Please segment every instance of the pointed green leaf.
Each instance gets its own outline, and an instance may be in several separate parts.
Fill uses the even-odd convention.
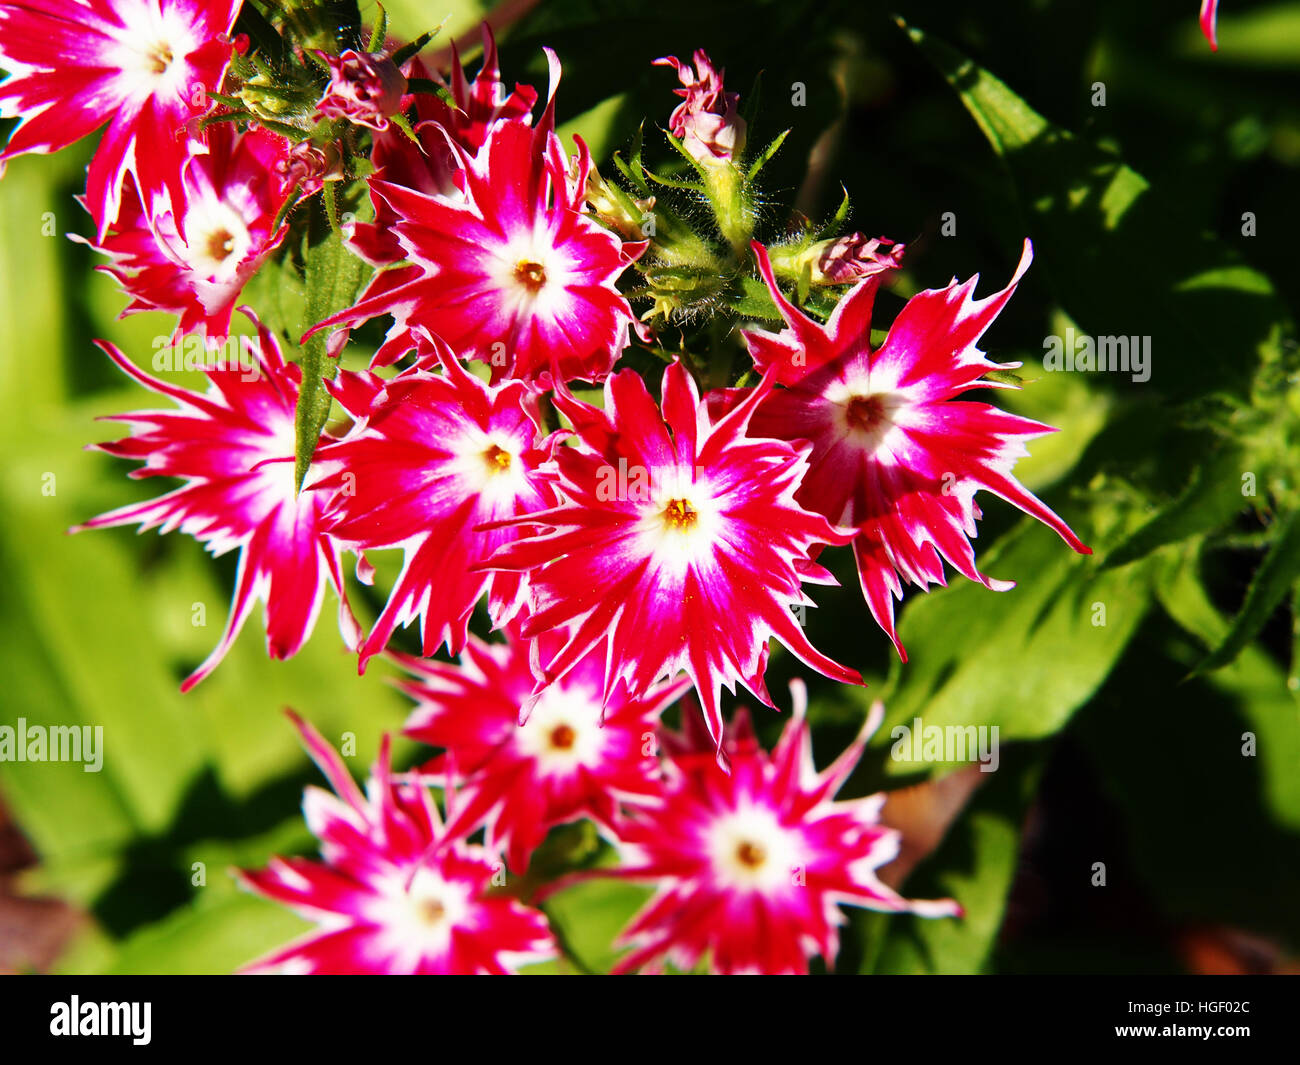
[[[1217,389],[1243,397],[1261,356],[1276,354],[1288,313],[1267,277],[1245,264],[1228,244],[1205,234],[1201,219],[1184,217],[1172,211],[1144,177],[1113,154],[1049,122],[996,77],[944,43],[915,28],[906,28],[909,36],[955,90],[1010,174],[1042,268],[1059,300],[1082,329],[1098,335],[1139,335],[1153,338],[1156,377],[1166,398],[1191,398]],[[1231,322],[1231,330],[1207,329],[1206,322]],[[1134,252],[1142,251],[1140,269],[1132,268]],[[1098,375],[1109,385],[1120,375]]]
[[[1268,553],[1253,577],[1244,602],[1223,640],[1214,651],[1197,666],[1196,673],[1216,670],[1233,661],[1245,646],[1257,635],[1300,577],[1300,511],[1284,519]]]
[[[325,207],[313,219],[314,241],[308,248],[305,281],[308,319],[314,324],[349,306],[355,298],[362,279],[363,262],[344,247],[334,214],[333,183],[326,183]],[[333,376],[337,368],[335,362],[326,354],[326,335],[322,332],[313,335],[302,347],[302,382],[295,417],[295,483],[301,487],[329,413],[331,399],[323,382]]]
[[[753,181],[767,163],[778,151],[791,131],[787,129],[778,135],[755,161],[750,168],[745,178],[749,181]]]
[[[1241,489],[1242,456],[1238,450],[1229,448],[1221,450],[1202,465],[1195,465],[1191,481],[1183,493],[1106,557],[1103,567],[1107,569],[1123,566],[1146,556],[1158,548],[1212,531],[1227,522],[1244,507]]]

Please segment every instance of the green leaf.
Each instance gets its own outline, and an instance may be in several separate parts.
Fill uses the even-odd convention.
[[[548,917],[565,946],[587,972],[606,974],[623,952],[614,947],[614,940],[651,895],[651,888],[611,878],[584,881],[559,892],[546,902],[545,907]],[[572,966],[561,962],[547,966],[557,972],[572,971]]]
[[[731,303],[737,313],[744,317],[754,318],[766,321],[781,321],[781,314],[773,301],[765,283],[755,277],[741,277],[740,282],[742,290],[741,295],[732,299]]]
[[[1291,686],[1264,649],[1249,644],[1231,664],[1197,678],[1181,690],[1190,693],[1203,684],[1234,699],[1258,739],[1259,787],[1252,784],[1251,792],[1261,792],[1278,822],[1300,832],[1300,776],[1294,769],[1300,762],[1300,720],[1293,705],[1289,706],[1286,692]],[[1206,646],[1221,643],[1230,626],[1210,600],[1198,578],[1198,549],[1188,548],[1183,559],[1168,561],[1154,584],[1158,602],[1172,619]],[[1189,663],[1197,651],[1189,646],[1182,657]]]
[[[1094,561],[1077,556],[1037,522],[1026,520],[981,559],[981,570],[993,576],[1020,577],[1023,583],[1001,594],[967,580],[913,599],[904,610],[898,632],[909,652],[909,664],[895,670],[893,683],[883,695],[888,715],[876,745],[887,743],[891,726],[919,717],[929,726],[999,725],[1001,742],[1044,737],[1058,731],[1103,682],[1145,614],[1150,602],[1149,565],[1121,573],[1101,570]],[[912,773],[936,767],[889,759],[884,768],[889,774]]]
[[[1258,633],[1300,578],[1300,511],[1284,519],[1268,552],[1252,580],[1242,607],[1222,641],[1195,669],[1199,673],[1215,670],[1231,662]]]
[[[746,177],[746,181],[753,181],[761,171],[766,164],[777,153],[791,131],[787,129],[777,136],[754,162],[748,171]]]
[[[848,190],[841,185],[843,195],[840,203],[835,213],[829,222],[815,233],[813,237],[813,241],[819,241],[839,234],[847,220],[851,209],[851,202]]]
[[[444,22],[432,30],[422,34],[414,40],[400,48],[393,54],[392,59],[395,64],[400,67],[408,60],[419,53],[443,28]]]
[[[1215,530],[1233,518],[1245,506],[1241,488],[1241,474],[1244,467],[1241,452],[1232,448],[1226,448],[1207,458],[1204,464],[1194,466],[1191,481],[1183,493],[1111,552],[1104,561],[1104,568],[1120,567],[1147,556],[1158,548]]]
[[[127,939],[109,973],[113,975],[167,974],[172,975],[226,975],[310,930],[311,926],[288,910],[261,899],[232,890],[214,894],[215,889],[209,888],[196,904],[180,909],[163,921],[147,927]]]
[[[450,108],[453,113],[461,110],[454,97],[446,87],[431,79],[421,78],[408,78],[407,83],[407,89],[410,94],[426,94],[435,96],[441,100]]]
[[[953,87],[1010,174],[1041,264],[1059,300],[1084,330],[1096,335],[1143,335],[1153,337],[1154,376],[1166,399],[1187,399],[1218,390],[1244,397],[1252,374],[1262,357],[1278,353],[1282,329],[1291,318],[1267,277],[1246,265],[1226,243],[1204,234],[1202,220],[1172,214],[1144,177],[1112,154],[1049,122],[997,78],[945,44],[915,28],[905,28],[911,39]],[[1231,322],[1231,330],[1205,329],[1205,322]],[[1141,251],[1141,269],[1131,269],[1135,250]],[[1119,375],[1098,375],[1110,387]]]
[[[360,286],[364,263],[344,247],[335,214],[332,182],[326,182],[324,198],[324,228],[320,216],[313,217],[314,240],[307,251],[305,277],[308,319],[314,324],[351,305]],[[302,382],[295,415],[295,483],[301,488],[330,410],[331,399],[322,382],[333,377],[338,366],[326,353],[326,334],[322,332],[313,335],[302,347]]]
[[[1039,744],[1004,752],[1000,767],[976,793],[936,850],[903,885],[908,898],[953,898],[964,908],[963,918],[924,918],[911,915],[872,914],[865,923],[867,944],[862,971],[897,974],[969,974],[987,971],[1006,908],[1007,896],[1017,869],[1021,824],[1037,786],[1046,757],[1045,745]]]
[[[384,48],[388,25],[388,15],[383,3],[376,3],[376,10],[375,17],[370,27],[365,47],[366,51],[370,53],[380,52]]]
[[[614,146],[625,134],[625,124],[621,121],[628,106],[629,98],[627,94],[618,94],[609,97],[588,110],[561,124],[557,129],[558,134],[566,144],[571,142],[575,136],[581,137],[588,149],[593,160],[602,160],[609,157]]]
[[[1300,945],[1300,913],[1294,903],[1300,889],[1300,718],[1281,669],[1262,648],[1248,644],[1232,664],[1182,683],[1200,648],[1156,613],[1115,675],[1112,683],[1078,724],[1076,734],[1090,751],[1108,797],[1124,820],[1132,864],[1170,923],[1222,924],[1286,940],[1292,953]],[[1182,559],[1168,560],[1156,584],[1158,599],[1170,618],[1203,642],[1217,643],[1229,625],[1209,601],[1196,576],[1195,551],[1189,548]]]

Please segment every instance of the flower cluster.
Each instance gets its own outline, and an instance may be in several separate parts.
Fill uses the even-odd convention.
[[[548,49],[549,89],[504,84],[491,33],[472,81],[453,46],[450,70],[435,70],[419,55],[428,38],[394,45],[382,12],[366,43],[320,3],[268,18],[229,0],[0,0],[0,115],[19,119],[2,157],[58,149],[107,122],[81,198],[94,224],[93,247],[130,300],[124,313],[158,309],[176,316],[174,343],[228,349],[232,314],[254,274],[306,286],[307,321],[251,322],[254,359],[204,364],[205,392],[147,375],[112,345],[103,348],[122,372],[173,406],[119,416],[131,434],[102,448],[181,485],[85,523],[176,530],[240,559],[227,631],[186,688],[215,668],[260,600],[269,655],[287,659],[309,638],[329,587],[358,667],[385,653],[407,669],[418,705],[407,732],[442,752],[413,776],[392,775],[386,746],[363,798],[334,753],[304,724],[308,745],[338,794],[310,793],[305,809],[325,862],[281,861],[246,883],[321,923],[320,933],[267,961],[311,971],[498,972],[555,950],[543,916],[506,890],[504,870],[524,874],[551,827],[587,817],[623,856],[618,875],[649,880],[657,894],[628,930],[626,967],[709,964],[718,971],[802,972],[814,953],[833,960],[840,903],[950,915],[953,904],[909,904],[875,878],[898,848],[873,799],[834,802],[866,739],[816,774],[800,707],[770,757],[756,742],[742,712],[724,721],[723,688],[774,706],[764,680],[773,640],[822,677],[856,686],[860,673],[818,650],[801,623],[812,586],[836,583],[821,554],[852,547],[867,609],[903,655],[893,616],[904,585],[944,584],[948,567],[994,590],[1012,586],[978,571],[973,547],[980,490],[1000,497],[1088,552],[1064,521],[1016,480],[1011,468],[1046,426],[969,399],[971,389],[1015,386],[977,347],[1032,262],[1030,243],[1006,287],[976,299],[977,277],[915,294],[873,344],[874,299],[904,266],[903,244],[842,229],[845,215],[759,240],[757,178],[780,141],[749,153],[751,126],[707,55],[659,59],[681,82],[664,138],[679,156],[671,178],[615,155],[616,181],[601,176],[579,137],[570,152],[555,126],[561,63]],[[374,593],[348,591],[345,557],[365,586],[377,579],[368,552],[401,551],[402,567],[368,627],[357,621]],[[661,732],[660,714],[686,694],[683,737]],[[414,623],[420,657],[393,646]],[[496,641],[470,631],[483,604]],[[368,350],[369,366],[335,361]],[[445,815],[428,788],[444,788]]]
[[[706,969],[719,974],[803,974],[814,956],[835,962],[844,904],[927,917],[961,916],[953,900],[907,900],[879,880],[877,870],[899,854],[899,833],[879,823],[885,795],[835,801],[885,712],[877,702],[856,741],[823,771],[814,769],[803,684],[793,683],[794,712],[771,754],[758,745],[744,709],[737,711],[724,738],[730,769],[719,766],[712,738],[689,715],[683,735],[663,730],[659,717],[683,686],[663,685],[648,698],[603,706],[596,661],[550,692],[520,725],[519,702],[528,688],[527,642],[517,638],[502,646],[473,640],[459,665],[406,660],[415,678],[406,688],[419,702],[406,732],[445,751],[417,773],[393,775],[386,736],[363,795],[335,750],[309,725],[292,714],[310,753],[335,792],[308,787],[302,808],[324,860],[274,858],[266,870],[239,873],[245,888],[286,905],[319,927],[249,966],[249,972],[410,974],[504,973],[560,954],[540,899],[523,898],[507,873],[524,873],[548,828],[586,817],[594,821],[615,848],[621,864],[552,883],[546,895],[582,877],[614,877],[651,884],[656,891],[623,932],[617,972]],[[443,817],[429,784],[442,785],[447,813]],[[466,839],[483,826],[484,845]]]

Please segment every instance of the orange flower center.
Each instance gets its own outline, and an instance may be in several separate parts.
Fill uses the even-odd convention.
[[[576,734],[573,728],[565,723],[555,727],[550,734],[550,743],[553,748],[561,750],[567,750],[572,748],[576,740]]]
[[[490,472],[504,472],[510,469],[513,461],[513,457],[510,452],[494,443],[483,453]]]
[[[150,70],[156,75],[163,75],[173,62],[174,56],[170,46],[166,44],[158,44],[149,52]]]
[[[537,291],[546,283],[546,274],[543,265],[537,262],[521,259],[516,266],[514,274],[516,280],[523,286],[533,292]]]
[[[875,430],[885,419],[886,415],[884,403],[881,397],[877,395],[855,396],[848,402],[846,412],[846,421],[851,428],[866,431]]]
[[[766,859],[766,851],[760,844],[749,841],[743,841],[736,850],[736,857],[745,866],[755,869],[761,866]]]
[[[689,501],[683,498],[678,498],[669,501],[663,512],[665,520],[671,527],[684,530],[694,527],[698,519],[698,513]]]
[[[430,925],[434,925],[441,921],[445,914],[445,908],[441,902],[436,899],[422,899],[416,905],[416,910],[421,920]]]
[[[210,258],[215,262],[223,262],[235,248],[235,238],[228,230],[223,228],[213,232],[209,235],[207,243],[207,251]]]

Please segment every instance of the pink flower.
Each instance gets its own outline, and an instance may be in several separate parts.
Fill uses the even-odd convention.
[[[831,575],[808,558],[819,545],[847,543],[848,537],[794,500],[806,468],[807,446],[744,436],[754,410],[772,388],[768,379],[722,420],[712,422],[687,371],[675,361],[663,375],[663,412],[657,409],[639,375],[627,369],[606,381],[604,411],[560,392],[554,402],[575,427],[576,446],[555,449],[561,505],[503,525],[534,525],[540,531],[498,550],[487,565],[528,574],[532,585],[531,614],[521,627],[526,639],[563,627],[566,641],[540,673],[539,690],[566,677],[593,650],[608,657],[601,699],[609,706],[621,682],[633,699],[646,697],[655,682],[686,670],[699,693],[710,732],[720,744],[719,688],[741,682],[769,707],[772,703],[763,682],[772,635],[809,666],[836,680],[860,684],[859,674],[824,657],[808,641],[790,608],[810,603],[800,582],[835,583]]]
[[[237,548],[239,560],[230,619],[219,645],[182,685],[182,692],[191,689],[222,660],[258,600],[264,602],[268,655],[279,660],[294,656],[313,629],[328,581],[340,598],[340,628],[355,643],[355,627],[342,596],[340,551],[324,530],[321,517],[326,500],[318,494],[294,491],[294,413],[301,374],[299,366],[285,363],[273,335],[258,324],[257,361],[223,356],[224,365],[204,370],[211,384],[204,395],[162,382],[140,371],[109,343],[100,345],[121,370],[145,387],[174,401],[178,409],[108,416],[133,426],[131,436],[96,447],[108,454],[145,463],[132,477],[175,477],[186,483],[161,496],[100,515],[72,531],[132,524],[191,535],[217,557]]]
[[[538,93],[530,86],[518,85],[509,93],[501,81],[495,40],[487,23],[483,24],[484,55],[480,69],[472,83],[466,79],[453,41],[450,85],[435,75],[434,79],[446,85],[456,105],[454,109],[433,93],[411,95],[408,106],[415,108],[417,145],[398,129],[381,132],[372,139],[373,181],[402,186],[429,195],[459,196],[460,157],[451,146],[455,143],[472,155],[481,149],[491,131],[504,120],[517,119],[528,121]],[[376,216],[373,221],[354,225],[349,246],[371,265],[382,266],[401,262],[407,256],[392,228],[401,218],[381,196],[371,194]],[[408,265],[377,273],[359,299],[363,301],[423,276],[420,266]],[[410,63],[411,77],[431,76],[417,56]]]
[[[390,57],[347,49],[337,56],[317,49],[318,54],[329,67],[331,79],[317,107],[319,117],[344,119],[351,123],[382,131],[388,128],[388,117],[399,112],[407,86],[406,79]]]
[[[450,82],[435,76],[436,80],[447,87],[456,105],[454,109],[439,97],[423,93],[417,97],[417,120],[436,122],[455,143],[473,155],[485,144],[490,133],[498,124],[513,119],[528,120],[539,95],[534,87],[517,83],[510,92],[501,80],[497,48],[490,26],[485,21],[482,26],[484,53],[479,71],[472,82],[467,81],[455,43],[451,42],[452,57]]]
[[[228,35],[240,5],[238,0],[0,0],[0,66],[11,75],[0,87],[0,116],[22,118],[0,159],[0,170],[8,159],[27,152],[53,152],[110,123],[89,168],[86,199],[101,238],[118,213],[126,174],[135,174],[148,214],[165,211],[168,196],[174,211],[184,206],[183,165],[188,156],[203,149],[188,134],[189,120],[209,110],[207,91],[218,89],[231,55]]]
[[[633,314],[614,282],[646,245],[623,243],[582,212],[589,159],[582,143],[576,173],[570,173],[553,124],[553,100],[536,130],[518,118],[497,123],[476,155],[453,143],[461,168],[462,193],[447,197],[372,178],[370,190],[398,220],[390,228],[413,267],[378,277],[358,304],[314,326],[311,331],[341,325],[352,327],[377,315],[392,314],[396,321],[375,357],[375,365],[388,365],[414,348],[431,357],[425,333],[437,335],[461,355],[490,363],[494,382],[509,376],[546,389],[555,379],[603,380],[626,345]]]
[[[373,630],[360,649],[360,667],[384,647],[396,626],[420,618],[424,653],[429,656],[442,644],[458,654],[466,642],[469,615],[486,590],[493,624],[505,624],[523,604],[526,582],[520,575],[471,572],[469,568],[518,535],[510,529],[480,530],[483,523],[549,507],[555,499],[540,465],[550,456],[551,441],[537,442],[538,423],[521,382],[490,386],[467,373],[449,352],[443,351],[443,375],[414,370],[385,383],[374,377],[372,394],[335,392],[340,400],[359,420],[358,428],[341,441],[324,445],[316,456],[325,475],[310,487],[336,492],[327,515],[331,535],[357,549],[402,548],[403,569]]]
[[[448,975],[453,974],[506,974],[523,964],[552,958],[558,951],[543,914],[491,889],[503,882],[504,871],[482,847],[468,844],[444,827],[435,801],[426,787],[392,777],[388,736],[384,737],[364,796],[339,757],[314,728],[292,715],[311,755],[335,791],[307,787],[303,804],[306,823],[321,844],[322,862],[299,858],[273,858],[265,871],[240,871],[242,886],[289,907],[320,928],[248,967],[245,971],[314,974]]]
[[[288,227],[274,222],[289,193],[292,175],[282,165],[288,157],[288,144],[282,137],[258,128],[239,135],[230,124],[220,124],[209,129],[209,154],[192,156],[184,162],[182,182],[185,191],[182,219],[167,211],[150,221],[133,186],[124,191],[121,209],[109,235],[91,247],[111,257],[112,263],[99,268],[113,275],[132,299],[124,314],[162,310],[179,316],[177,334],[201,332],[212,338],[224,338],[229,331],[231,313],[245,284],[284,238]]]
[[[867,739],[880,723],[884,708],[877,702],[857,740],[820,774],[814,767],[802,685],[795,682],[794,713],[770,757],[755,741],[747,713],[741,708],[728,728],[725,745],[732,769],[722,772],[704,739],[664,737],[669,759],[663,804],[632,810],[619,830],[622,865],[614,876],[657,882],[657,892],[619,939],[635,949],[619,961],[615,972],[630,972],[669,959],[678,970],[691,971],[706,957],[714,973],[807,974],[809,958],[820,954],[830,966],[836,958],[842,904],[934,917],[962,915],[953,900],[909,901],[879,881],[876,871],[898,855],[900,834],[877,823],[885,794],[838,802],[832,800],[859,762]]]
[[[686,680],[654,686],[642,699],[630,699],[620,690],[607,708],[602,703],[604,664],[598,655],[590,655],[542,695],[521,723],[521,710],[529,701],[536,682],[529,664],[530,646],[512,625],[507,628],[508,642],[489,644],[471,636],[458,665],[401,657],[400,661],[417,679],[402,686],[419,704],[406,725],[406,736],[446,750],[423,770],[437,782],[445,783],[449,775],[460,778],[453,835],[487,824],[486,844],[491,850],[504,852],[510,869],[521,873],[551,827],[586,817],[614,833],[623,803],[643,803],[658,793],[660,771],[655,734],[660,713],[684,691]],[[541,661],[562,642],[552,635],[540,640]]]
[[[700,48],[694,54],[695,71],[671,55],[655,60],[654,65],[673,66],[683,87],[673,91],[686,100],[671,113],[670,124],[673,136],[680,140],[688,153],[700,163],[710,167],[737,161],[743,152],[746,138],[746,124],[738,113],[739,94],[723,92],[723,72],[715,70],[707,54]]]
[[[856,232],[840,238],[821,242],[809,250],[815,255],[811,271],[812,283],[837,285],[857,282],[875,274],[890,272],[901,267],[905,246],[885,238],[868,238],[862,233]]]
[[[755,331],[744,334],[756,367],[787,386],[763,398],[751,422],[754,434],[811,442],[810,468],[795,498],[842,526],[858,530],[853,543],[863,592],[874,617],[905,659],[894,625],[893,598],[901,598],[903,581],[925,588],[932,583],[945,584],[944,559],[967,577],[999,591],[1015,586],[978,573],[971,542],[981,513],[973,498],[978,490],[990,491],[1053,528],[1076,552],[1091,553],[1060,518],[1016,480],[1010,470],[1027,453],[1025,441],[1055,430],[982,403],[955,399],[972,388],[1013,387],[984,379],[986,372],[1020,365],[990,363],[975,345],[1010,298],[1033,257],[1028,240],[1018,268],[1007,288],[979,302],[972,297],[977,278],[915,295],[900,312],[880,350],[872,350],[870,320],[880,275],[870,276],[845,295],[824,327],[802,314],[779,291],[764,247],[754,244],[759,266],[788,328],[777,334]],[[727,400],[753,402],[744,391]]]
[[[1200,15],[1200,24],[1203,32],[1210,44],[1212,49],[1218,51],[1216,27],[1218,0],[1202,0]]]

